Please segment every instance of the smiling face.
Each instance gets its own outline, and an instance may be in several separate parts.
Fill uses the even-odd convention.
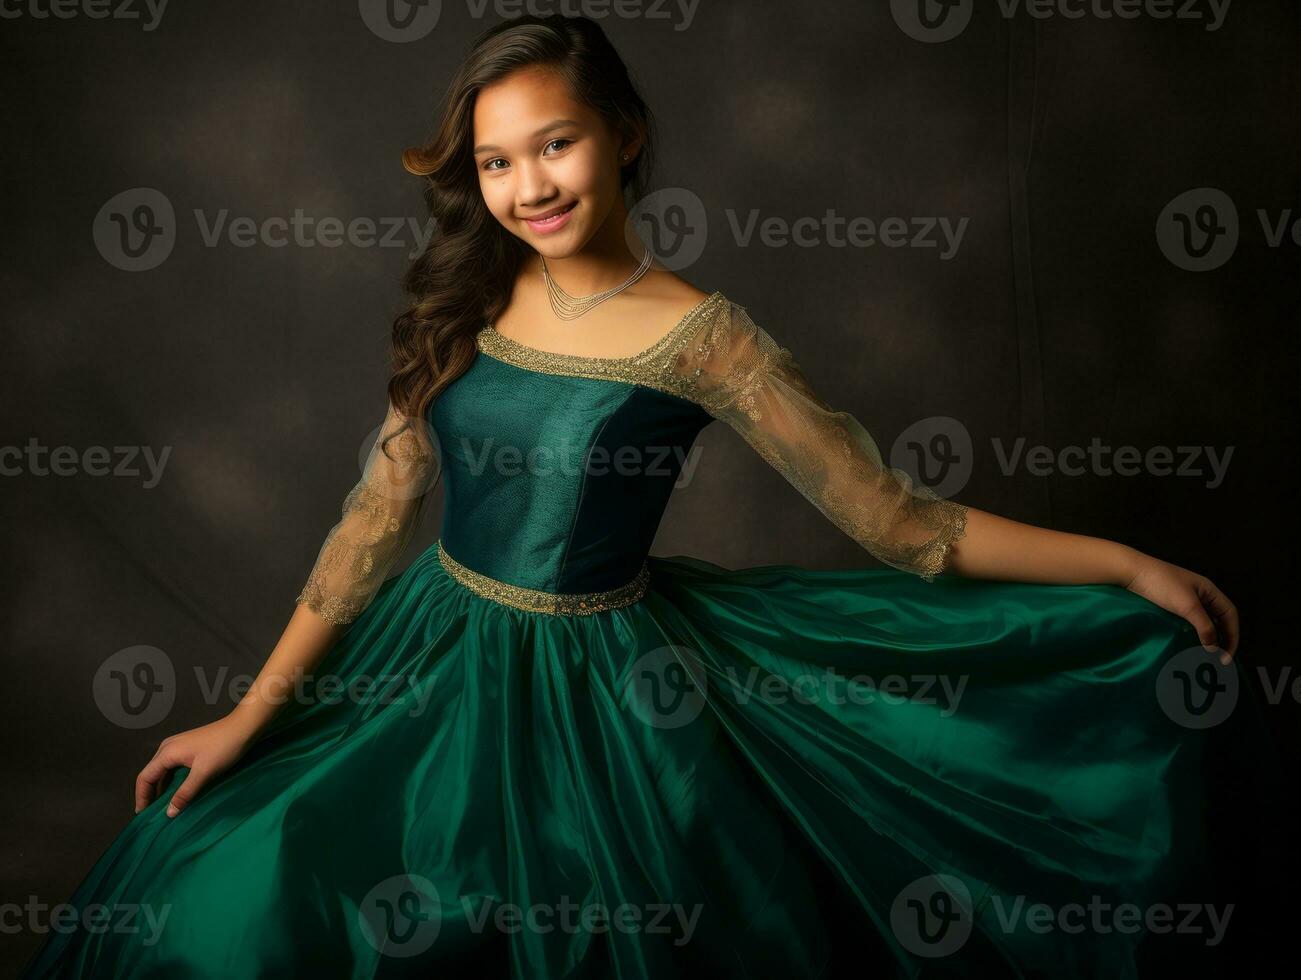
[[[549,69],[526,68],[482,89],[477,96],[473,118],[474,160],[484,201],[493,215],[508,230],[545,257],[558,259],[574,255],[611,227],[621,237],[625,210],[619,182],[621,155],[627,153],[631,161],[638,143],[623,141],[592,108],[573,100],[563,79]]]

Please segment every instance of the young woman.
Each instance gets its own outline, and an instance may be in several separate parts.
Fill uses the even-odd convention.
[[[25,977],[479,976],[558,977],[834,977],[851,968],[915,974],[927,963],[974,974],[1124,975],[1142,930],[1068,927],[1068,910],[1159,902],[1197,839],[1199,733],[1166,717],[1152,690],[1171,656],[1204,647],[1229,671],[1239,632],[1234,606],[1204,577],[1110,541],[1032,527],[936,497],[887,467],[863,426],[819,398],[787,350],[722,291],[702,292],[628,246],[628,199],[644,189],[654,142],[651,116],[603,33],[588,19],[523,17],[486,32],[456,75],[436,137],[403,159],[421,177],[440,233],[408,273],[413,304],[395,323],[387,411],[364,472],[327,537],[288,625],[249,694],[224,718],[165,739],[136,782],[137,813],[71,898],[73,908],[133,909],[134,929],[88,924],[53,932]],[[890,568],[811,571],[784,564],[731,571],[695,558],[648,555],[660,518],[695,436],[716,418],[734,429],[830,519]],[[387,580],[438,480],[446,487],[441,535],[403,574]],[[1044,929],[1027,908],[1049,908],[1064,924]]]

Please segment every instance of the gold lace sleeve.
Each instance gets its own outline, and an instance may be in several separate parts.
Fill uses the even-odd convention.
[[[751,320],[744,307],[727,300],[698,326],[679,354],[674,368],[692,398],[735,430],[821,512],[880,561],[930,580],[945,569],[952,544],[965,532],[966,507],[937,496],[927,487],[915,486],[904,471],[886,466],[872,437],[850,413],[834,410],[813,392],[791,353]]]
[[[341,520],[329,531],[297,602],[309,607],[330,624],[348,624],[357,618],[371,602],[393,564],[398,560],[409,541],[438,475],[437,458],[428,424],[422,420],[405,417],[390,403],[384,420],[370,450],[360,479],[343,500]]]

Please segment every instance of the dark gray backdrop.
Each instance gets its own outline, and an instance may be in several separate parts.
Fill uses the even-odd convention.
[[[1113,538],[1210,575],[1238,602],[1244,617],[1243,661],[1258,683],[1276,684],[1292,671],[1290,417],[1298,253],[1298,7],[1283,0],[1232,4],[1218,25],[1209,3],[1193,3],[1190,17],[1006,16],[990,2],[947,42],[916,27],[904,3],[703,3],[691,13],[650,4],[604,21],[662,125],[657,185],[691,204],[689,245],[702,253],[680,273],[704,290],[722,289],[796,354],[818,392],[863,421],[889,455],[899,434],[954,460],[931,459],[927,474],[957,482],[957,500],[1021,520]],[[395,245],[204,242],[205,224],[242,217],[424,221],[417,181],[398,166],[399,151],[426,136],[452,70],[475,34],[515,8],[446,4],[424,37],[400,41],[372,3],[170,4],[157,20],[142,6],[94,19],[85,4],[56,19],[25,3],[0,22],[8,123],[5,150],[4,526],[9,558],[3,592],[9,784],[1,901],[62,901],[131,814],[133,778],[161,738],[229,710],[231,695],[207,696],[201,683],[255,672],[278,636],[383,407],[387,335],[414,236],[409,226]],[[702,436],[696,477],[674,497],[653,552],[694,554],[731,567],[781,561],[821,568],[873,564],[730,431],[716,424]],[[1205,446],[1229,462],[1218,482],[1204,447],[1185,474],[1040,471],[999,459],[1020,440],[1058,452],[1092,444],[1156,451]],[[157,722],[136,730],[95,697],[104,662],[140,645],[157,648],[176,671],[175,702]],[[908,222],[902,243],[836,247],[819,225],[807,245],[781,244],[780,228],[828,215]],[[173,240],[134,260],[113,243],[117,220],[160,222],[160,201],[174,209]],[[953,254],[913,239],[935,217],[967,224]],[[25,958],[37,938],[26,930],[6,934],[6,966]],[[1211,219],[1210,255],[1200,260],[1201,230],[1185,242],[1178,222]],[[117,446],[169,454],[155,483],[144,458],[124,459]],[[1293,732],[1294,695],[1268,710],[1279,735]],[[407,559],[432,542],[442,510],[435,503]],[[743,236],[750,216],[779,225],[767,239]],[[103,462],[135,473],[96,475]]]

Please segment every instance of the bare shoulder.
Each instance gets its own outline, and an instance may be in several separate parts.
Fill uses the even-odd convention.
[[[660,323],[675,322],[702,305],[713,293],[702,290],[669,272],[664,272],[653,276],[647,275],[641,297],[646,309]]]

